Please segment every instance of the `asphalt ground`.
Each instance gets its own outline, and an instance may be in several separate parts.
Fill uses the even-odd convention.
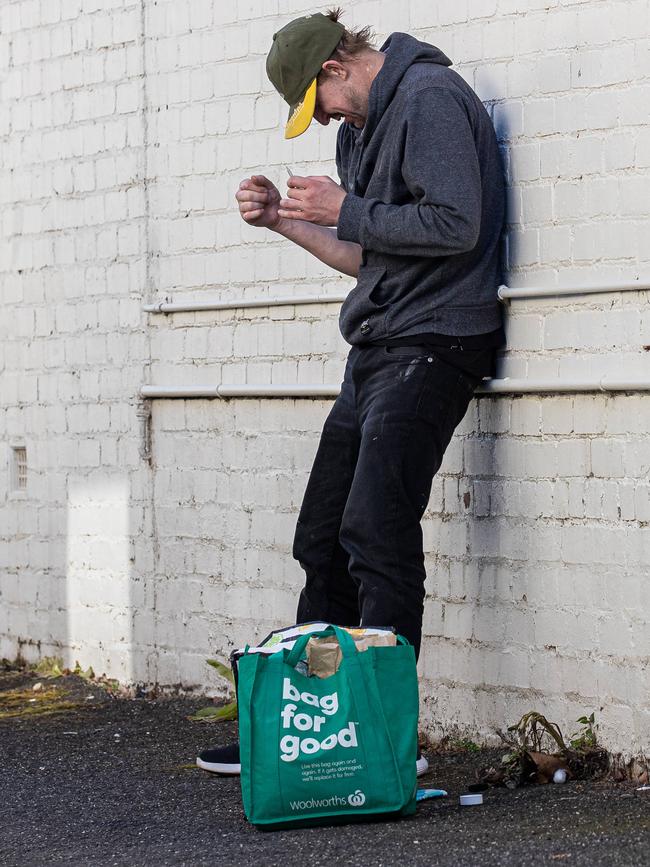
[[[634,783],[571,783],[515,789],[495,788],[485,793],[482,807],[459,807],[458,797],[477,777],[478,769],[499,760],[500,751],[465,751],[429,754],[430,770],[418,785],[448,789],[449,798],[420,803],[416,816],[398,821],[264,832],[248,824],[243,813],[238,778],[220,778],[194,768],[195,753],[207,745],[227,744],[236,734],[235,723],[196,723],[186,718],[207,700],[135,698],[115,698],[101,688],[73,676],[45,681],[32,673],[0,673],[0,864],[4,867],[115,865],[126,867],[215,864],[296,867],[307,865],[448,865],[474,867],[544,865],[650,865],[650,798],[639,794]]]

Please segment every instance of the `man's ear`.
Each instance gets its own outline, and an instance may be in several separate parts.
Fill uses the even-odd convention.
[[[326,74],[326,75],[338,78],[343,81],[348,78],[349,72],[345,66],[338,61],[334,60],[327,60],[322,65],[322,69]]]

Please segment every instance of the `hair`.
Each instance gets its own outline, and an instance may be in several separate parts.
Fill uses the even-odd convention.
[[[374,48],[375,35],[370,25],[356,30],[345,28],[344,32],[338,44],[329,59],[336,60],[340,62],[348,61],[355,58],[358,55]],[[342,7],[336,7],[326,11],[326,17],[337,23],[343,14]]]

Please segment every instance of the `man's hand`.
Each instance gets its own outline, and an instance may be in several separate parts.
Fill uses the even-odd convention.
[[[288,198],[280,200],[278,213],[282,219],[302,220],[324,226],[337,226],[340,211],[346,192],[328,176],[312,176],[306,177],[292,176],[288,182]]]
[[[278,208],[281,197],[279,191],[269,179],[261,175],[255,175],[250,178],[242,180],[235,196],[239,204],[240,214],[245,221],[251,225],[273,229],[277,227],[281,219]]]

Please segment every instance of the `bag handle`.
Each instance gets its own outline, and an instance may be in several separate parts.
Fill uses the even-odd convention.
[[[286,663],[292,667],[296,666],[300,660],[308,642],[313,637],[328,637],[332,636],[336,637],[344,657],[350,657],[356,655],[357,651],[354,640],[347,631],[335,625],[332,624],[325,629],[317,632],[304,634],[297,639],[293,647],[289,652],[286,659]]]
[[[366,727],[364,735],[368,744],[366,755],[368,766],[367,772],[372,779],[372,787],[374,791],[382,791],[388,788],[399,792],[400,803],[405,802],[405,792],[395,753],[395,749],[389,731],[375,677],[363,671],[361,666],[363,654],[357,653],[356,658],[348,661],[342,670],[350,685],[354,696],[354,701],[361,718],[374,721],[372,725]],[[385,756],[391,758],[380,768],[375,761],[368,761],[368,755]]]

